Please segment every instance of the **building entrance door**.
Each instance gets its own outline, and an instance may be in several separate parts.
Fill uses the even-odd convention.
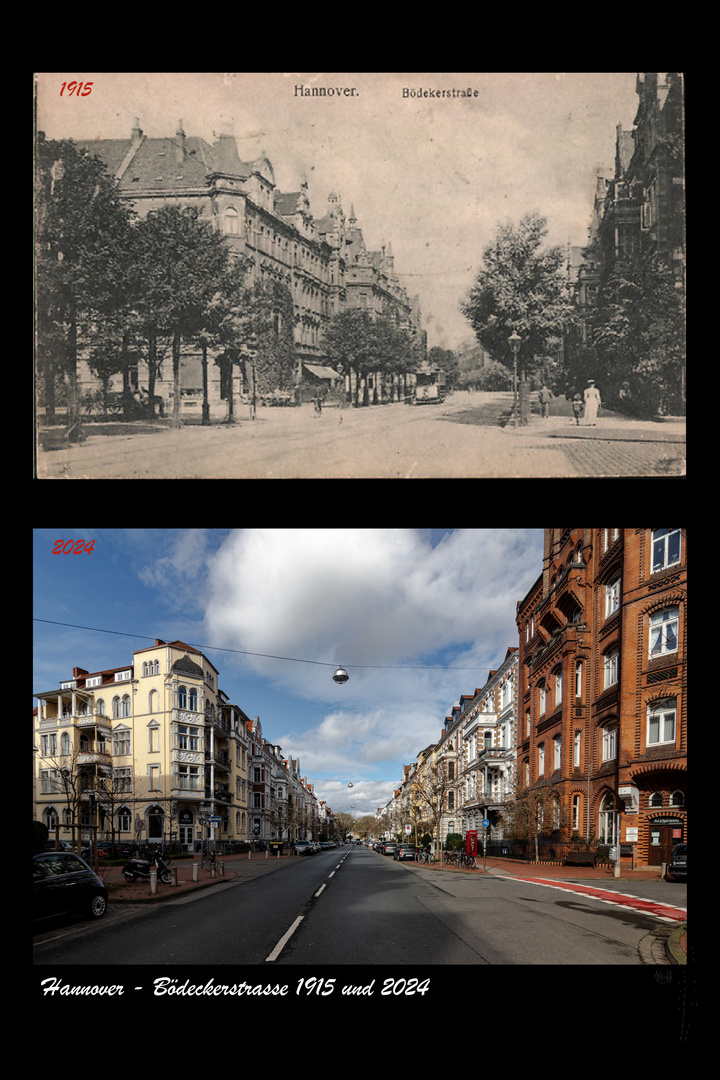
[[[681,842],[683,838],[683,822],[681,818],[664,818],[660,820],[650,821],[649,826],[650,831],[649,864],[654,866],[669,863],[672,851],[674,845]]]

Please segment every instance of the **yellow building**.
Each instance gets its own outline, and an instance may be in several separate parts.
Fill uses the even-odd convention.
[[[187,851],[204,838],[230,846],[248,840],[248,718],[218,687],[218,670],[200,651],[180,641],[167,642],[157,639],[153,645],[134,652],[130,666],[91,673],[79,668],[55,690],[35,693],[40,705],[35,716],[35,818],[45,823],[53,836],[74,843],[78,830],[83,844],[90,840],[95,825],[99,841],[175,843]]]

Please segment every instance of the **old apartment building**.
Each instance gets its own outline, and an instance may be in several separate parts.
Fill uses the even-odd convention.
[[[278,188],[273,165],[264,153],[252,161],[241,160],[234,135],[220,132],[213,143],[185,133],[181,120],[173,137],[149,137],[136,122],[129,139],[80,141],[79,146],[104,162],[122,198],[142,217],[166,205],[198,208],[201,215],[223,237],[232,255],[243,264],[247,285],[276,285],[291,301],[297,383],[322,384],[338,375],[326,367],[323,334],[331,317],[345,308],[360,307],[385,316],[422,344],[418,298],[410,298],[399,281],[389,247],[378,252],[368,250],[353,211],[347,219],[338,195],[331,192],[317,219],[310,205],[307,182],[303,179],[295,192],[283,192]],[[183,415],[189,419],[201,415],[203,400],[203,353],[186,344],[183,350],[181,372]],[[205,365],[210,416],[224,416],[225,378],[234,378],[233,394],[247,392],[247,374],[237,369],[228,376],[212,363]],[[170,400],[171,365],[162,364],[154,391],[159,397]],[[140,355],[131,375],[132,389],[148,389],[146,363]],[[83,393],[95,389],[97,381],[88,365],[81,362],[79,376]],[[273,314],[278,333],[289,314],[278,292]]]
[[[39,706],[34,712],[35,781],[34,790],[35,817],[61,840],[88,842],[95,826],[99,840],[148,843],[175,843],[187,851],[206,839],[230,848],[247,842],[316,837],[319,823],[317,800],[295,760],[285,761],[279,748],[264,738],[258,716],[251,720],[218,686],[219,672],[201,652],[181,641],[167,642],[157,639],[154,644],[134,652],[131,664],[91,673],[79,667],[55,689],[35,693]]]
[[[556,799],[556,812],[544,824],[544,838],[568,842],[575,835],[593,844],[620,845],[623,856],[638,865],[658,865],[667,861],[673,844],[687,839],[686,575],[687,543],[684,529],[546,529],[542,574],[517,607],[517,623],[520,637],[518,770],[520,782],[532,789],[550,788]]]
[[[545,529],[543,567],[536,581],[517,606],[518,645],[508,648],[501,667],[490,672],[484,687],[461,697],[445,719],[438,742],[424,749],[404,770],[400,786],[378,816],[383,828],[399,836],[408,824],[421,819],[438,846],[444,846],[449,834],[476,832],[480,844],[487,839],[496,855],[516,842],[514,853],[534,858],[535,836],[519,832],[512,805],[517,799],[534,808],[539,857],[557,861],[575,844],[606,852],[619,842],[622,861],[635,866],[666,864],[674,844],[687,840],[687,682],[686,663],[687,541],[685,529]],[[415,792],[434,788],[434,815]]]

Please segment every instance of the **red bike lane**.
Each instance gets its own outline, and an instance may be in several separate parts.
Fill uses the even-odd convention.
[[[606,903],[632,908],[671,922],[685,922],[687,918],[687,910],[660,902],[610,890],[572,882],[548,880],[540,878],[517,875],[512,875],[512,880],[519,880],[551,888],[578,893]]]

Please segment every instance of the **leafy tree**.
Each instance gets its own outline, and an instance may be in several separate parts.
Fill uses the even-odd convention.
[[[167,333],[172,342],[173,383],[173,424],[180,426],[180,357],[182,340],[199,336],[207,328],[210,306],[217,291],[217,283],[227,272],[229,252],[221,236],[200,218],[200,210],[194,207],[166,206],[150,213],[137,227],[137,273],[136,280],[139,314],[147,334],[155,338]]]
[[[356,375],[357,395],[362,380],[366,380],[371,373],[377,371],[390,375],[403,373],[411,369],[416,362],[412,341],[407,333],[395,327],[389,319],[382,317],[374,318],[368,311],[361,309],[350,309],[339,313],[332,319],[325,332],[324,345],[330,364],[346,372],[351,371]]]
[[[562,248],[542,248],[547,232],[547,220],[536,214],[524,215],[517,227],[510,223],[498,227],[494,240],[483,252],[484,266],[461,309],[472,326],[478,340],[495,360],[512,368],[513,358],[507,340],[515,329],[523,341],[519,357],[521,368],[528,369],[542,362],[572,311]]]
[[[683,388],[685,349],[684,304],[681,290],[677,288],[672,270],[651,252],[617,261],[600,284],[590,323],[599,368],[606,374],[608,396],[615,396],[631,410],[647,415],[657,415],[658,411],[683,410]]]
[[[78,415],[77,374],[79,326],[115,318],[129,305],[132,286],[128,273],[127,251],[133,214],[119,199],[114,183],[100,160],[77,148],[72,141],[42,141],[38,143],[36,162],[36,280],[37,356],[38,374],[44,385],[45,401],[50,418],[54,415],[56,379],[61,375],[68,379],[69,428],[73,428]]]
[[[459,361],[457,355],[454,351],[438,347],[434,347],[429,350],[428,357],[428,361],[431,367],[437,367],[446,373],[446,386],[454,386],[458,385],[459,377]]]

